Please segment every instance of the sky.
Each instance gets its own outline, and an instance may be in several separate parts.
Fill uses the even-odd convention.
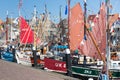
[[[67,0],[22,0],[22,7],[20,9],[21,15],[27,19],[31,19],[33,15],[32,12],[33,14],[34,9],[34,5],[36,5],[37,13],[38,18],[40,15],[41,14],[45,12],[45,3],[47,6],[47,11],[50,12],[50,18],[52,21],[57,23],[58,21],[59,23],[59,17],[60,7],[61,5],[61,9],[62,19],[67,18],[67,15],[65,15],[65,7],[67,4]],[[10,17],[14,18],[18,17],[19,13],[18,12],[18,8],[19,0],[1,0],[0,5],[0,20],[1,18],[4,22],[6,18],[7,13],[9,18]],[[99,11],[100,5],[101,2],[105,2],[105,0],[87,0],[87,12],[88,16],[90,14],[95,14]],[[120,13],[120,0],[110,0],[113,8],[110,12],[113,13]],[[84,7],[84,0],[71,0],[71,5],[69,6],[73,7],[77,2],[80,2],[80,4],[82,7],[83,9]]]

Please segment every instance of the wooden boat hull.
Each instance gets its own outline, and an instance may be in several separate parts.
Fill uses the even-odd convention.
[[[87,76],[92,77],[98,77],[100,72],[100,70],[96,69],[87,68],[83,67],[72,66],[72,72],[73,74],[77,74],[82,76],[86,76],[89,77]]]
[[[84,67],[72,66],[72,74],[75,74],[83,76],[96,78],[99,77],[100,71],[99,69],[95,69],[89,68]],[[110,78],[114,78],[118,79],[119,78],[120,80],[120,70],[110,70],[112,77]]]

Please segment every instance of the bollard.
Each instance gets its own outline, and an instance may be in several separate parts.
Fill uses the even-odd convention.
[[[87,67],[86,66],[87,61],[86,56],[84,56],[83,67]]]
[[[66,58],[66,62],[67,74],[68,76],[72,76],[72,72],[71,65],[71,59],[70,50],[68,49],[66,49],[66,55],[65,53]]]
[[[34,67],[37,67],[37,57],[36,53],[37,53],[36,49],[33,48],[32,52],[33,50],[33,57]]]
[[[15,55],[16,50],[15,50],[14,46],[12,46],[12,50],[13,58],[13,62],[17,62]]]

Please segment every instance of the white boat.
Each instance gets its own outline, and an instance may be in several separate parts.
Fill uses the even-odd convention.
[[[32,56],[32,52],[30,51],[25,51],[27,52],[23,51],[16,51],[16,55],[15,53],[16,59],[18,64],[20,64],[28,66],[32,66],[31,58]]]

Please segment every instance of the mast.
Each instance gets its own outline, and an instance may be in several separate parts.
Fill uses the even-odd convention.
[[[60,33],[59,37],[61,40],[63,33],[64,32],[60,30],[63,30],[63,22],[60,22],[62,21],[61,14],[61,6],[60,4],[59,11],[59,23],[60,21],[59,26],[60,25],[59,29]]]
[[[47,5],[45,3],[45,10],[44,19],[43,28],[44,26],[43,31],[44,37],[44,41],[48,41],[48,29],[47,25],[48,19],[48,14]]]
[[[37,48],[36,45],[36,26],[37,28],[36,21],[36,5],[34,5],[34,16],[33,17],[35,18],[35,22],[34,31],[34,44],[35,50]]]
[[[7,12],[6,23],[6,45],[8,42],[8,21],[9,23],[8,16],[8,10]]]
[[[59,17],[61,23],[62,18],[60,17],[62,17],[61,14],[61,8],[62,6],[60,4],[60,8]]]
[[[12,13],[11,15],[11,43],[12,41]]]
[[[19,0],[18,8],[19,16],[21,16],[20,8],[22,7],[22,0]]]
[[[19,27],[18,27],[20,31],[20,26],[21,19],[20,18],[21,14],[20,10],[22,6],[22,0],[19,0],[18,6],[18,10],[19,20],[18,25]],[[18,40],[20,44],[19,47],[21,45],[20,38],[18,38]],[[20,35],[19,34],[19,36],[20,36]]]
[[[70,35],[69,31],[70,21],[69,22],[70,18],[70,1],[72,0],[68,0],[68,35],[67,39],[68,43],[68,47],[69,49],[66,49],[66,55],[65,53],[66,58],[66,62],[67,74],[68,76],[72,76],[72,70],[71,72],[72,68],[71,65],[72,67],[71,59],[70,50],[69,40],[70,42],[69,37],[69,33]]]
[[[86,15],[87,10],[86,6],[87,6],[86,0],[84,0],[84,38],[86,41],[86,23],[87,13]],[[84,65],[86,65],[86,57],[84,55]]]
[[[107,30],[106,31],[106,37],[107,35],[106,42],[107,42],[106,46],[106,50],[107,56],[106,54],[107,58],[106,56],[107,60],[107,67],[106,65],[108,79],[109,80],[109,76],[110,78],[109,74],[109,70],[110,56],[110,32],[108,20],[109,18],[109,10],[110,0],[106,0],[106,7],[107,13],[106,17],[107,15],[106,26]]]
[[[72,0],[68,0],[68,28],[69,30],[70,22],[70,20],[69,22],[70,18],[70,1]],[[68,29],[68,46],[70,49],[69,40],[69,36],[70,34]]]
[[[86,7],[87,5],[86,0],[84,0],[84,26],[86,25],[87,12],[87,8]],[[84,33],[85,38],[86,36],[86,27],[84,27]]]

